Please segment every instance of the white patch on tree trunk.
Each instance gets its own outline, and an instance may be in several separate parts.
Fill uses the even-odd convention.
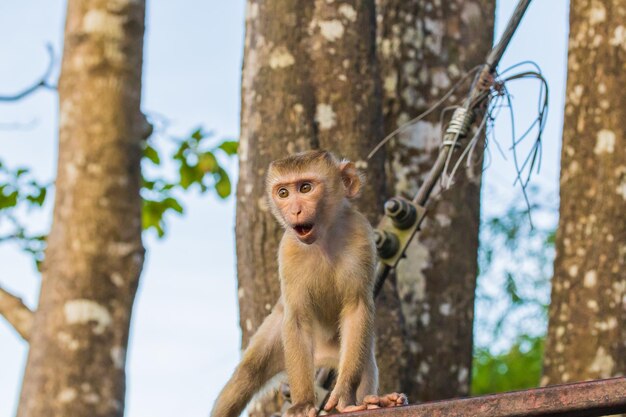
[[[91,392],[86,394],[85,393],[82,397],[82,398],[85,403],[92,404],[96,404],[100,402],[100,397],[97,393]]]
[[[481,18],[481,10],[478,4],[471,2],[464,2],[462,11],[461,12],[461,19],[465,25],[471,25],[472,22],[477,21]]]
[[[246,14],[246,20],[254,20],[257,18],[258,14],[259,8],[258,4],[250,1],[248,1],[246,7],[246,11],[245,16]]]
[[[388,96],[392,97],[395,96],[395,93],[397,85],[397,74],[395,71],[391,71],[384,79],[384,84],[383,82],[384,90]]]
[[[432,71],[431,81],[432,79],[432,85],[440,89],[447,89],[451,84],[450,80],[444,69],[439,68]]]
[[[593,25],[604,22],[606,19],[606,10],[604,6],[599,2],[594,2],[589,12],[589,24]]]
[[[112,318],[109,312],[105,307],[94,301],[86,299],[76,299],[65,302],[64,311],[66,322],[70,325],[96,323],[92,330],[96,334],[101,334],[112,324]]]
[[[364,160],[359,159],[354,162],[356,168],[360,170],[367,170],[368,166],[368,162]]]
[[[438,213],[434,215],[437,222],[442,228],[446,228],[450,226],[452,222],[451,218],[449,216],[442,213]]]
[[[442,51],[442,43],[443,37],[445,30],[444,23],[440,20],[426,18],[424,21],[424,26],[428,34],[425,38],[424,45],[431,51],[436,54],[440,54]]]
[[[294,56],[290,53],[286,47],[281,46],[274,49],[271,53],[269,59],[269,65],[272,69],[285,68],[290,66],[294,64],[295,60]]]
[[[609,41],[609,44],[613,46],[621,47],[625,49],[626,49],[626,28],[623,27],[625,26],[620,25],[615,28],[613,35]]]
[[[587,302],[587,306],[590,310],[594,312],[598,312],[599,310],[599,306],[596,300],[588,300]]]
[[[595,286],[597,282],[597,273],[595,270],[591,270],[585,273],[585,274],[583,283],[586,288],[591,288]]]
[[[129,255],[136,250],[137,246],[135,243],[125,242],[114,242],[108,245],[108,253],[114,256],[124,257]]]
[[[114,366],[118,369],[124,369],[124,367],[126,359],[126,350],[124,347],[120,346],[115,346],[111,348],[110,355]]]
[[[612,376],[613,371],[615,364],[615,362],[611,356],[605,351],[604,347],[600,346],[597,351],[593,361],[589,367],[589,371],[595,373],[602,378],[607,378]]]
[[[444,303],[439,306],[439,312],[444,316],[448,316],[451,314],[452,308],[452,307],[450,303]]]
[[[72,163],[68,163],[66,164],[65,165],[65,171],[67,178],[68,183],[71,184],[75,183],[79,175],[79,171],[76,165]]]
[[[123,27],[125,20],[123,15],[119,15],[107,12],[107,11],[99,9],[93,9],[86,13],[83,20],[83,31],[87,33],[92,33],[104,35],[108,38],[119,40],[124,39],[124,31]]]
[[[597,156],[605,153],[609,153],[609,154],[614,152],[616,137],[615,133],[612,131],[607,129],[603,129],[598,132],[595,145],[594,152]]]
[[[469,372],[467,368],[462,366],[459,370],[458,373],[458,382],[463,385],[467,383]]]
[[[357,17],[357,13],[356,11],[351,5],[347,4],[343,4],[339,6],[339,13],[343,15],[345,18],[352,22],[355,22]]]
[[[318,26],[320,27],[320,32],[324,38],[331,42],[333,42],[338,39],[342,37],[344,33],[344,26],[340,21],[335,19],[336,20],[322,21],[318,22]]]
[[[57,401],[61,403],[67,403],[71,402],[75,400],[77,396],[77,391],[73,388],[65,388],[60,391],[60,392],[57,397]]]
[[[80,347],[80,343],[69,334],[69,333],[61,331],[57,335],[57,337],[62,346],[72,351],[76,350]]]
[[[571,104],[576,105],[580,104],[580,101],[582,97],[584,91],[584,87],[582,85],[578,84],[572,88],[571,92],[569,95],[569,100]]]
[[[332,106],[328,104],[321,103],[316,106],[315,121],[318,123],[320,130],[326,130],[330,129],[336,125],[336,115],[332,108]]]
[[[113,272],[112,274],[111,272],[110,278],[111,282],[117,287],[122,287],[124,283],[123,275],[118,272]]]

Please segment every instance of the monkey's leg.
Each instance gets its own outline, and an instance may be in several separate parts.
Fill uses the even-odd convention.
[[[325,410],[329,411],[336,407],[340,412],[350,405],[356,405],[356,391],[361,379],[363,368],[371,352],[373,337],[372,331],[373,313],[373,307],[363,300],[358,300],[355,305],[350,306],[343,311],[340,327],[340,349],[337,381],[325,406]]]
[[[355,411],[365,409],[374,409],[384,407],[391,407],[407,405],[408,401],[406,394],[393,393],[380,396],[377,395],[378,389],[378,370],[374,353],[373,345],[367,360],[365,364],[361,382],[357,391],[357,399],[358,409],[354,409],[347,407],[343,412]]]
[[[356,404],[363,404],[365,396],[376,395],[378,392],[378,370],[373,346],[371,346],[371,350],[366,359],[363,369],[361,380],[357,392]]]
[[[280,336],[283,316],[283,309],[279,302],[272,313],[267,317],[252,338],[248,347],[245,351],[242,359],[231,378],[218,396],[211,413],[211,417],[235,417],[239,416],[253,395],[270,379],[284,369],[284,355]]]
[[[370,349],[364,364],[361,378],[356,395],[356,405],[351,405],[346,407],[341,410],[342,413],[361,411],[368,409],[368,404],[364,402],[364,398],[374,396],[378,391],[378,370],[374,353],[373,338],[369,349]],[[379,408],[377,407],[371,406],[370,408]]]

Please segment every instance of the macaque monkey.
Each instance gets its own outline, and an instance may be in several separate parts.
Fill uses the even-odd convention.
[[[352,162],[338,160],[327,151],[309,151],[275,161],[270,165],[266,183],[267,194],[272,212],[285,230],[278,252],[281,297],[251,340],[241,362],[217,399],[211,417],[237,417],[255,393],[276,374],[286,370],[293,405],[285,412],[284,417],[312,417],[316,415],[314,387],[315,367],[331,367],[337,371],[336,383],[325,406],[325,410],[353,411],[406,404],[406,396],[394,393],[378,398],[378,372],[374,352],[374,305],[373,292],[376,255],[372,229],[367,219],[350,205],[350,201],[359,194],[363,179]]]

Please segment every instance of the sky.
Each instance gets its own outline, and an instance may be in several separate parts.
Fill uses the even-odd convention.
[[[168,237],[158,241],[150,232],[146,236],[147,257],[135,306],[128,354],[127,417],[206,416],[218,392],[234,368],[240,355],[234,247],[234,199],[219,201],[211,196],[190,195],[184,198],[185,216],[168,218]],[[216,138],[237,138],[239,130],[239,95],[244,23],[244,1],[186,0],[171,1],[148,1],[145,44],[143,111],[166,116],[170,123],[170,134],[184,135],[200,124],[215,133]],[[567,0],[533,1],[502,62],[501,69],[523,60],[535,60],[542,68],[551,88],[551,108],[544,138],[544,155],[542,171],[534,180],[549,192],[557,191],[559,150],[565,77],[567,34]],[[9,94],[27,86],[41,74],[47,65],[46,43],[51,43],[57,53],[61,52],[65,9],[65,0],[0,0],[0,94]],[[27,165],[41,181],[54,179],[57,139],[57,95],[53,92],[41,91],[16,104],[0,103],[0,159],[13,167]],[[0,417],[11,417],[15,414],[27,347],[4,321],[0,318]],[[25,298],[30,307],[35,306],[40,279],[30,258],[11,245],[0,245],[0,284]],[[520,196],[512,186],[515,176],[509,159],[505,161],[493,150],[493,161],[485,172],[483,194],[483,215],[495,212]],[[536,106],[534,84],[521,84],[512,88],[520,125],[528,122]],[[496,33],[500,33],[517,1],[499,0]],[[49,203],[45,214],[28,215],[28,222],[42,232],[49,228],[51,207]],[[507,122],[501,121],[496,131],[506,144]],[[237,164],[229,163],[229,171],[235,175]]]

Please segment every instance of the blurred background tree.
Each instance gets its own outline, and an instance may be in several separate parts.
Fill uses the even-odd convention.
[[[623,375],[626,371],[626,127],[626,94],[622,86],[626,84],[626,38],[623,23],[626,18],[626,6],[619,0],[592,1],[572,0],[570,7],[570,26],[567,88],[561,159],[559,225],[556,235],[556,254],[545,362],[544,385]]]
[[[159,153],[148,139],[154,130],[140,111],[145,2],[125,3],[114,9],[103,3],[69,0],[63,60],[59,82],[60,119],[58,172],[54,188],[55,201],[52,228],[49,236],[30,234],[18,217],[19,209],[43,206],[51,184],[42,185],[29,175],[29,168],[11,169],[0,163],[0,220],[8,219],[8,230],[0,238],[0,242],[16,241],[33,256],[42,271],[42,286],[37,307],[33,312],[16,296],[0,287],[0,312],[30,345],[17,416],[48,415],[107,416],[124,415],[126,354],[132,307],[144,259],[144,249],[141,239],[142,229],[154,229],[161,238],[165,233],[165,215],[170,211],[182,213],[183,208],[173,193],[195,186],[203,193],[212,188],[222,199],[231,194],[230,180],[215,156],[215,151],[230,156],[236,154],[237,142],[207,143],[208,134],[197,128],[188,138],[175,140],[174,161],[179,174],[173,181],[157,175],[148,178],[140,172],[142,158],[157,167],[161,164]],[[21,99],[44,84],[38,83],[24,93],[3,99],[8,101]]]

